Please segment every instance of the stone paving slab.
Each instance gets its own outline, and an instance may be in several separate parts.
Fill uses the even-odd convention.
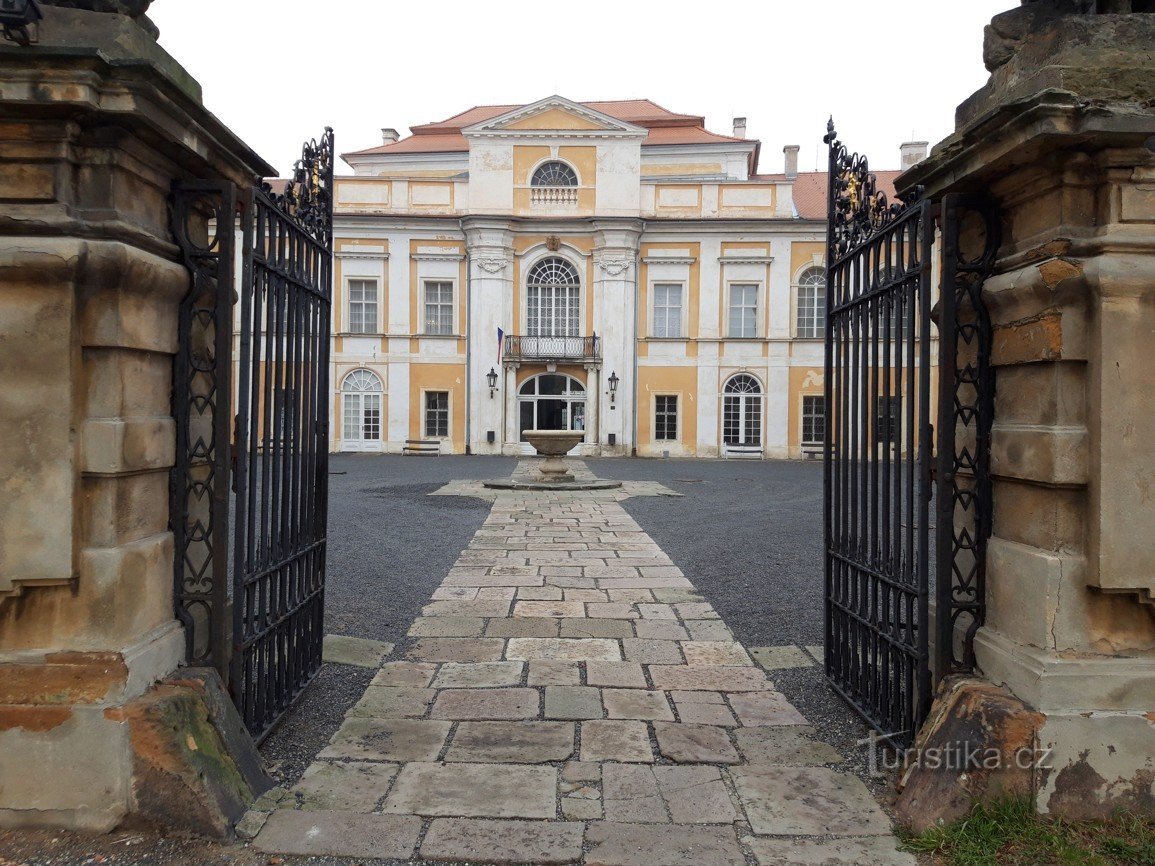
[[[326,855],[351,857],[407,860],[413,855],[422,825],[421,819],[412,815],[361,814],[336,811],[324,812],[282,810],[271,813],[252,844],[264,851],[305,856]]]
[[[326,634],[323,639],[322,662],[372,668],[378,668],[381,664],[394,650],[394,644],[390,643],[334,634]]]
[[[893,838],[880,837],[842,838],[834,840],[785,839],[755,839],[750,843],[759,866],[918,866],[917,857],[911,853],[899,851]]]
[[[708,866],[745,866],[745,857],[737,841],[736,833],[733,827],[682,827],[665,825],[625,824],[594,822],[587,826],[586,839],[591,848],[584,861],[587,866]]]
[[[583,823],[561,822],[544,823],[521,821],[441,818],[433,820],[421,846],[420,853],[424,859],[480,862],[496,864],[568,864],[582,859]]]
[[[436,816],[552,819],[556,817],[557,769],[549,767],[454,763],[438,764],[413,762],[404,766],[382,807],[383,812],[393,814]]]
[[[624,489],[592,493],[487,493],[491,513],[410,628],[397,661],[383,661],[369,688],[296,787],[248,814],[242,823],[266,850],[379,859],[489,863],[578,863],[612,866],[697,866],[758,863],[903,864],[885,815],[858,779],[829,767],[841,760],[767,678],[766,672],[807,663],[810,647],[755,648],[753,659],[690,580],[617,503],[630,494]]]

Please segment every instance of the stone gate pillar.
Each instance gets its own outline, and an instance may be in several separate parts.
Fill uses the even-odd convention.
[[[986,623],[976,637],[976,654],[981,673],[1042,714],[1038,744],[1052,753],[1035,775],[1039,810],[1075,817],[1109,814],[1114,807],[1155,811],[1155,391],[1155,67],[1151,66],[1154,14],[1076,14],[1064,0],[1040,0],[995,17],[986,34],[985,59],[992,74],[988,84],[958,107],[956,132],[898,181],[901,192],[923,184],[933,200],[949,192],[980,192],[993,197],[1001,211],[1004,245],[983,294],[992,317],[996,404],[992,442],[993,528],[988,554]]]
[[[194,803],[184,796],[199,775],[222,778],[238,771],[237,756],[224,751],[205,700],[184,701],[181,685],[154,686],[184,659],[185,638],[173,612],[173,542],[169,527],[169,472],[176,448],[171,400],[178,306],[191,284],[169,232],[168,197],[174,179],[226,179],[242,185],[272,170],[201,105],[199,85],[157,45],[148,23],[128,16],[45,5],[38,45],[0,44],[0,341],[0,755],[0,826],[48,824],[103,830],[131,815],[222,833],[220,801]],[[225,780],[234,813],[243,792],[243,772]],[[179,744],[148,736],[155,723],[179,731]],[[221,695],[202,682],[199,693],[210,703]]]

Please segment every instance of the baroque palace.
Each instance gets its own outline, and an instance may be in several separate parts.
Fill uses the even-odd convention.
[[[796,457],[819,452],[823,433],[823,346],[826,173],[797,171],[798,146],[786,146],[783,174],[758,174],[760,142],[745,137],[745,118],[736,118],[730,136],[707,131],[702,116],[674,113],[646,100],[579,103],[555,96],[531,104],[475,107],[441,122],[414,127],[406,139],[385,128],[382,145],[343,155],[356,174],[336,180],[332,441],[335,450],[496,454],[533,453],[520,434],[527,429],[581,429],[587,434],[574,453],[585,455]],[[903,168],[925,156],[925,143],[903,145]],[[899,172],[878,172],[887,187]]]

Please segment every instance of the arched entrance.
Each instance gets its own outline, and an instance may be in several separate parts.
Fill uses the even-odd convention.
[[[760,455],[762,450],[762,417],[763,397],[761,385],[756,378],[742,372],[730,378],[724,385],[722,423],[723,454],[729,456],[745,456]]]
[[[586,390],[584,385],[574,377],[559,373],[545,373],[527,379],[521,386],[518,393],[518,430],[523,452],[529,454],[535,453],[524,439],[524,431],[532,429],[557,430],[585,430],[585,412]],[[579,445],[569,453],[574,456],[579,454]]]
[[[348,374],[342,382],[342,430],[341,451],[379,451],[381,447],[382,382],[379,377],[369,370],[357,369]]]

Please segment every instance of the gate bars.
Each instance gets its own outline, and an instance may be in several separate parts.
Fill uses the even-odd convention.
[[[176,541],[176,609],[188,636],[190,664],[213,664],[226,682],[249,731],[261,740],[318,671],[321,661],[326,541],[334,138],[329,128],[320,141],[307,142],[291,178],[280,192],[263,183],[238,193],[230,184],[176,185],[173,197],[173,229],[193,277],[193,288],[182,309],[174,391],[178,451],[172,486],[172,524]],[[215,224],[215,235],[206,247],[195,241],[197,219]],[[228,550],[230,432],[233,486],[232,557]],[[235,236],[241,234],[241,281],[237,287]]]
[[[906,749],[929,711],[933,679],[973,667],[973,638],[983,619],[986,539],[990,531],[989,453],[994,391],[989,360],[990,324],[980,294],[998,247],[997,222],[992,210],[976,198],[949,197],[937,208],[917,191],[896,204],[888,202],[864,156],[850,153],[837,139],[832,122],[828,126],[829,164],[825,386],[827,413],[824,486],[826,613],[826,676],[833,687],[896,749]],[[960,226],[964,211],[978,214],[976,234],[985,235],[982,254],[969,261],[960,252]],[[931,498],[936,499],[936,603],[931,623]],[[943,302],[935,305],[936,216],[942,228]],[[932,404],[938,399],[938,479],[932,482]],[[940,356],[937,382],[932,367],[932,317],[937,318]],[[956,648],[955,624],[965,627]],[[930,641],[935,634],[933,671]]]

